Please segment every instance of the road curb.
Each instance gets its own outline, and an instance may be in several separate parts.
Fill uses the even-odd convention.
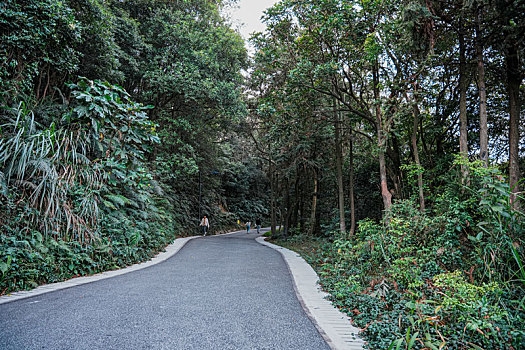
[[[170,258],[183,248],[186,243],[192,239],[204,237],[200,235],[198,236],[185,237],[175,239],[175,241],[166,247],[165,251],[159,253],[150,260],[120,269],[102,272],[94,275],[73,278],[65,281],[42,285],[32,290],[15,292],[4,296],[0,296],[0,304],[2,304],[18,300],[32,297],[47,293],[93,282],[125,274],[131,272],[140,270],[164,261]],[[232,232],[218,235],[206,236],[210,237],[228,235],[236,233],[241,231]]]
[[[358,335],[359,329],[351,325],[350,318],[337,309],[326,299],[329,293],[323,292],[318,284],[319,278],[311,266],[299,255],[295,252],[290,250],[265,241],[265,237],[258,237],[255,241],[278,251],[283,257],[288,267],[293,278],[294,289],[306,313],[330,347],[335,350],[354,350],[363,349],[364,342]]]

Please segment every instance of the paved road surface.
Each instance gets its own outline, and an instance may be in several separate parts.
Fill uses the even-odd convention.
[[[256,234],[237,233],[229,236],[206,237],[190,240],[181,251],[167,261],[135,272],[63,290],[0,305],[0,350],[46,349],[197,349],[201,350],[224,349],[329,349],[301,307],[296,297],[287,267],[279,253],[254,241]]]

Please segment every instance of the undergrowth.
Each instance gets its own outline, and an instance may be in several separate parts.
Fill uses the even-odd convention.
[[[25,212],[17,208],[7,209],[5,205],[0,205],[0,210],[10,219],[2,221],[0,240],[0,295],[20,290],[28,290],[43,284],[63,281],[73,277],[89,275],[126,266],[149,259],[162,250],[177,237],[176,225],[170,224],[170,218],[159,199],[155,199],[154,204],[158,205],[155,214],[130,208],[111,213],[104,217],[100,235],[88,242],[82,242],[78,240],[67,240],[53,235],[45,236],[39,231],[25,226]],[[144,216],[150,216],[146,222]]]
[[[459,160],[470,167],[471,177],[470,187],[450,186],[437,196],[433,211],[420,212],[410,200],[395,202],[386,220],[380,223],[369,220],[362,220],[354,237],[330,231],[329,238],[317,238],[297,236],[276,242],[299,252],[317,270],[321,285],[329,294],[334,305],[351,316],[353,324],[360,328],[369,349],[525,349],[525,282],[523,266],[524,246],[523,214],[510,208],[508,197],[509,190],[497,170],[484,168],[478,164]]]

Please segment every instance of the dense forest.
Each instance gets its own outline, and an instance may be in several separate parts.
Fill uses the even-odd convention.
[[[515,0],[283,0],[267,10],[263,18],[268,28],[250,38],[256,52],[249,58],[240,34],[233,28],[223,9],[236,1],[206,0],[4,0],[0,8],[0,294],[128,265],[150,258],[180,235],[195,235],[201,214],[209,217],[213,234],[236,228],[238,222],[263,217],[274,241],[299,251],[317,271],[334,304],[352,317],[371,349],[519,349],[525,347],[525,185],[521,172],[525,167],[525,83],[525,1]]]
[[[265,12],[266,31],[252,36],[256,49],[249,86],[256,98],[253,122],[259,155],[266,159],[271,188],[271,218],[282,227],[283,244],[299,250],[315,266],[323,284],[337,306],[350,314],[372,349],[412,349],[516,349],[525,347],[524,205],[520,169],[524,169],[524,135],[523,108],[525,65],[525,1],[396,1],[283,0]]]
[[[62,279],[127,265],[150,257],[178,236],[198,234],[199,215],[209,215],[213,234],[233,227],[238,220],[266,214],[267,181],[257,159],[246,157],[247,142],[241,135],[246,127],[247,108],[244,101],[242,69],[248,68],[247,53],[240,35],[231,28],[221,13],[221,3],[213,1],[188,1],[8,0],[0,4],[0,123],[1,127],[0,154],[0,294]]]

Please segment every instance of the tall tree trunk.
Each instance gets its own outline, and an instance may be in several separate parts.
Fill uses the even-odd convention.
[[[284,214],[284,224],[282,229],[285,237],[286,235],[287,237],[290,224],[290,219],[292,211],[290,200],[289,187],[289,181],[287,177],[286,177],[284,181],[284,196],[282,206],[282,211]]]
[[[460,153],[466,160],[468,157],[468,140],[467,133],[468,135],[467,114],[467,93],[466,60],[464,30],[464,14],[461,12],[459,24],[459,53],[460,55],[459,59],[460,63],[459,68],[460,100],[460,137],[459,141],[460,145]],[[461,165],[462,183],[467,184],[468,182],[468,170],[465,165]]]
[[[336,110],[336,105],[334,101],[334,117],[335,139],[335,152],[336,170],[338,197],[340,232],[342,233],[346,232],[345,214],[344,197],[343,174],[342,168],[343,166],[342,146],[341,127],[341,122],[339,114]]]
[[[349,234],[349,238],[352,239],[355,232],[355,228],[356,224],[355,219],[355,207],[354,184],[354,165],[353,144],[352,135],[350,135],[349,146],[349,195],[350,201],[351,221],[351,225]]]
[[[300,182],[300,178],[298,174],[298,169],[296,169],[294,188],[293,209],[291,212],[291,218],[289,222],[290,227],[297,228],[299,220],[299,212],[300,208],[299,207],[300,193],[299,189],[300,185],[299,180]]]
[[[425,202],[423,184],[423,176],[422,169],[419,157],[418,144],[417,146],[418,136],[418,131],[420,111],[418,107],[417,102],[416,91],[414,91],[413,112],[414,117],[413,124],[413,129],[411,139],[414,158],[415,163],[418,169],[417,176],[418,192],[419,198],[420,210],[422,213],[425,209]]]
[[[393,135],[389,135],[389,139],[391,146],[387,144],[386,154],[391,161],[390,163],[390,179],[392,180],[393,188],[393,196],[397,196],[397,198],[405,198],[402,183],[400,147],[399,142],[396,136],[392,134]]]
[[[313,167],[313,189],[312,200],[310,217],[309,224],[308,235],[312,236],[314,232],[316,224],[317,212],[318,187],[318,176],[317,169]]]
[[[270,201],[271,229],[271,236],[275,238],[276,230],[276,197],[275,199],[276,193],[276,177],[274,173],[275,172],[275,168],[271,160],[269,161],[270,183],[270,195],[271,199]]]
[[[520,106],[519,93],[520,85],[522,80],[517,45],[515,42],[508,45],[505,53],[506,69],[506,81],[509,104],[509,111],[510,115],[509,124],[509,185],[511,189],[511,205],[514,209],[518,209],[518,202],[515,194],[519,192],[518,182],[520,178],[519,159],[519,146]]]
[[[424,152],[427,157],[427,161],[430,165],[430,167],[433,167],[435,163],[434,162],[432,154],[430,150],[430,148],[426,141],[423,125],[421,118],[419,121],[419,133]]]
[[[373,88],[375,103],[375,112],[376,120],[378,153],[380,172],[380,181],[381,191],[385,212],[391,208],[392,196],[388,189],[385,154],[386,146],[386,135],[383,135],[383,126],[380,102],[379,83],[379,69],[377,60],[372,64],[373,82]]]
[[[301,232],[306,232],[305,227],[305,182],[301,180],[299,188],[298,204],[299,202],[298,209],[298,222]]]
[[[480,134],[480,158],[483,162],[485,167],[488,167],[489,158],[488,143],[487,109],[486,102],[485,68],[484,65],[483,51],[482,32],[481,34],[482,9],[478,8],[476,31],[476,39],[475,46],[476,44],[477,62],[478,81],[479,99]]]

